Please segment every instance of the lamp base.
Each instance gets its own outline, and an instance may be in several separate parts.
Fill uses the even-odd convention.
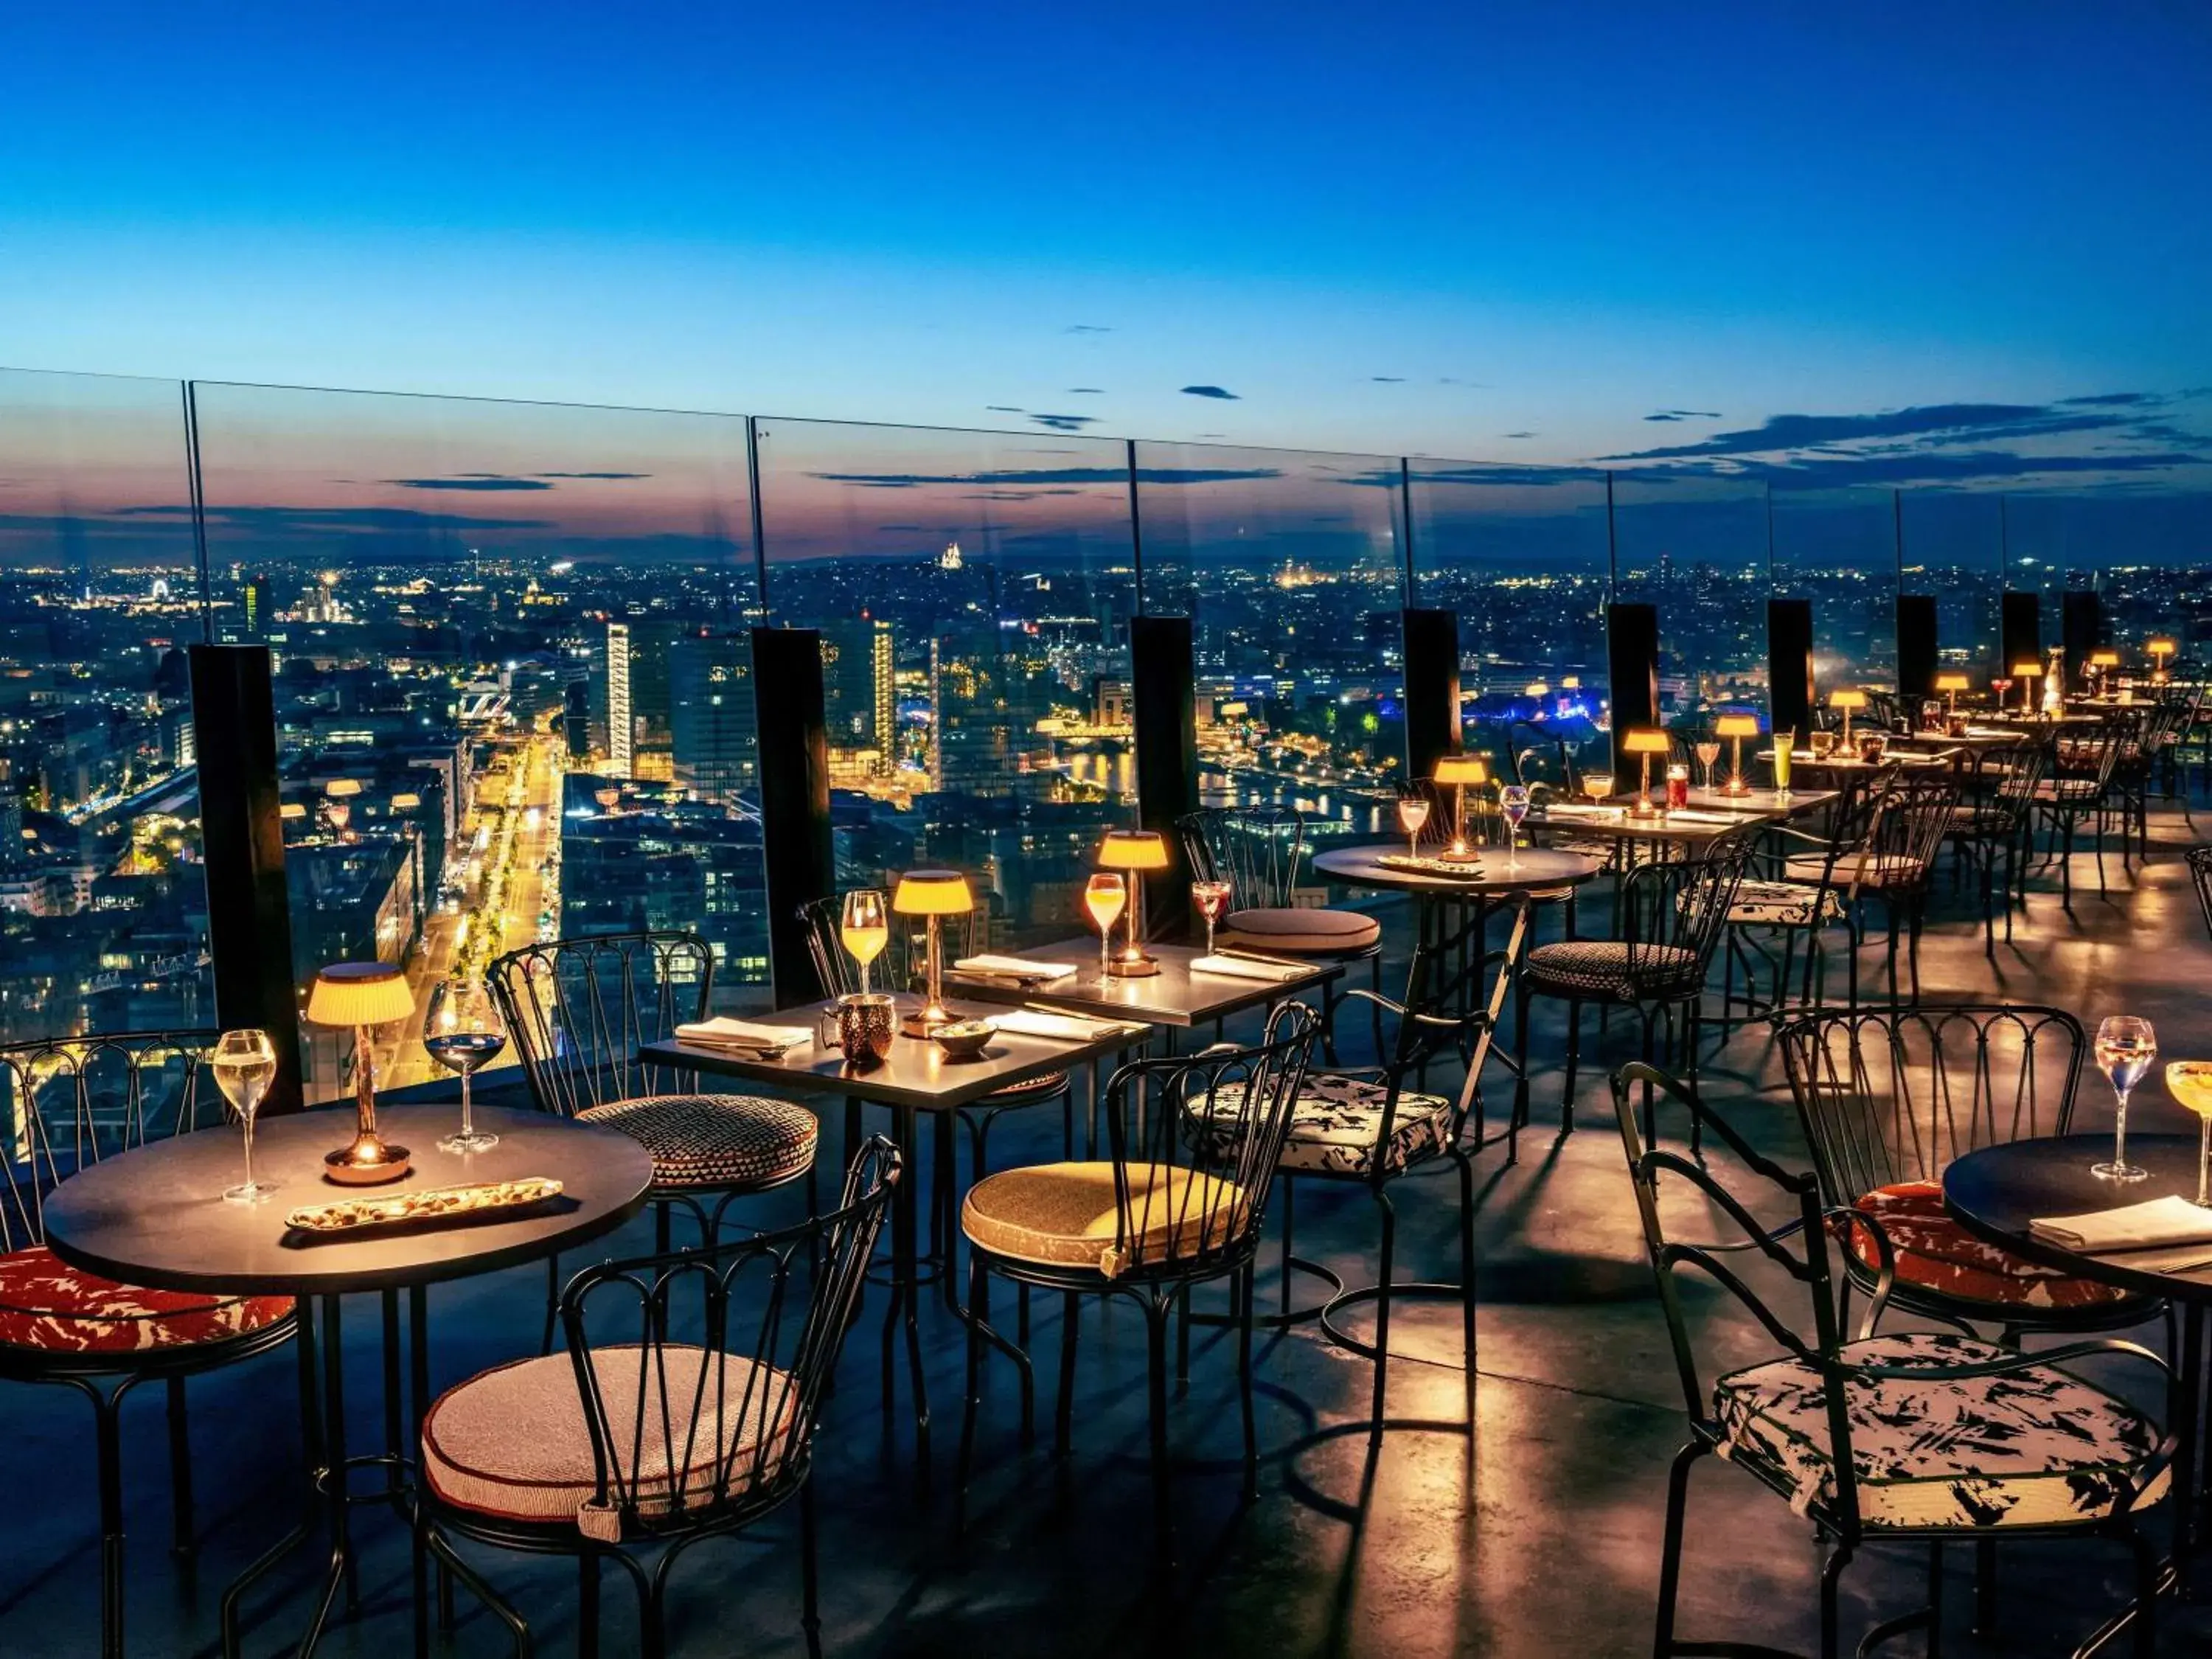
[[[1657,803],[1647,799],[1638,800],[1628,808],[1628,815],[1633,817],[1648,819],[1661,817],[1662,812]]]
[[[1156,975],[1162,972],[1158,961],[1148,956],[1140,955],[1134,957],[1115,957],[1109,960],[1107,971],[1112,977],[1142,977]]]
[[[337,1184],[349,1186],[372,1186],[397,1181],[410,1172],[409,1148],[385,1142],[373,1133],[365,1133],[347,1146],[325,1154],[325,1178]]]
[[[911,1038],[927,1039],[938,1026],[955,1022],[956,1017],[939,1005],[927,1004],[902,1018],[898,1027],[902,1035]]]
[[[1476,864],[1481,862],[1481,851],[1474,848],[1455,843],[1437,854],[1442,860],[1451,863]]]
[[[1730,796],[1747,796],[1752,793],[1751,787],[1746,780],[1739,775],[1729,778],[1723,786],[1723,793]]]

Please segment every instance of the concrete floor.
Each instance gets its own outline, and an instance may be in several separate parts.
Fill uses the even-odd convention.
[[[1180,1560],[1170,1588],[1150,1577],[1141,1324],[1131,1309],[1086,1315],[1072,1459],[1018,1445],[1010,1369],[994,1369],[965,1540],[952,1536],[945,1489],[958,1421],[958,1328],[935,1306],[925,1323],[941,1480],[930,1509],[913,1498],[909,1423],[879,1412],[874,1319],[850,1343],[818,1455],[827,1651],[857,1656],[1128,1654],[1589,1656],[1650,1652],[1666,1468],[1684,1420],[1601,1079],[1574,1136],[1557,1138],[1558,1075],[1539,1069],[1535,1127],[1513,1168],[1494,1150],[1479,1163],[1482,1306],[1477,1424],[1464,1429],[1457,1311],[1449,1304],[1401,1304],[1388,1440],[1370,1462],[1364,1435],[1370,1367],[1303,1328],[1261,1350],[1261,1496],[1239,1508],[1233,1352],[1211,1334],[1199,1337],[1188,1395],[1175,1403]],[[2097,897],[2094,865],[2081,855],[2070,917],[2045,878],[1992,971],[1969,906],[1942,891],[1923,957],[1925,995],[2048,1000],[2094,1022],[2113,1011],[2152,1017],[2167,1057],[2212,1053],[2201,986],[2212,955],[2177,850],[2191,835],[2177,813],[2155,817],[2154,860]],[[193,1385],[203,1553],[188,1574],[166,1552],[168,1493],[157,1394],[127,1414],[125,1457],[131,1540],[129,1647],[137,1655],[214,1653],[220,1588],[295,1513],[298,1458],[293,1362],[283,1354]],[[70,1656],[96,1652],[97,1553],[89,1419],[62,1390],[8,1387],[0,1490],[0,1653]],[[1745,1474],[1708,1462],[1693,1482],[1681,1634],[1814,1648],[1819,1551],[1809,1528]],[[1951,1655],[2060,1656],[2124,1598],[2124,1560],[2112,1546],[2015,1544],[2002,1552],[2001,1625],[1985,1641],[1966,1632],[1970,1551],[1951,1551]],[[753,1540],[704,1546],[686,1559],[671,1601],[677,1652],[799,1654],[797,1554],[780,1522]],[[533,1347],[543,1278],[528,1270],[440,1289],[432,1300],[434,1378],[440,1385]],[[1760,1147],[1799,1167],[1806,1154],[1763,1027],[1740,1030],[1708,1063],[1709,1091]],[[325,1643],[334,1659],[390,1659],[409,1642],[404,1534],[374,1511],[362,1517],[363,1611]],[[1365,1194],[1306,1184],[1298,1194],[1299,1245],[1358,1283],[1371,1276],[1376,1228]],[[1448,1164],[1398,1186],[1403,1277],[1449,1277],[1455,1188]],[[558,1565],[484,1553],[477,1558],[534,1625],[543,1652],[574,1650],[574,1576]],[[1869,1623],[1919,1605],[1925,1568],[1920,1550],[1868,1550],[1844,1577],[1846,1650]],[[317,1561],[305,1552],[252,1601],[249,1653],[288,1651],[307,1612]],[[374,1303],[349,1319],[356,1446],[374,1430]],[[1766,1349],[1748,1320],[1716,1295],[1694,1303],[1714,1352],[1747,1360]],[[2161,1654],[2212,1651],[2212,1607],[2166,1603]],[[1001,1121],[994,1164],[1056,1157],[1057,1123]],[[452,1654],[503,1653],[503,1632],[465,1599]],[[631,1605],[610,1578],[606,1652],[635,1650]],[[2182,1130],[2191,1122],[2152,1085],[2137,1107],[2143,1129]],[[1057,1312],[1041,1306],[1033,1343],[1049,1377]],[[2110,1104],[2090,1078],[2077,1123],[2108,1123]],[[1536,1054],[1559,1053],[1558,1026],[1539,1018]],[[1627,1055],[1619,1022],[1605,1063]]]

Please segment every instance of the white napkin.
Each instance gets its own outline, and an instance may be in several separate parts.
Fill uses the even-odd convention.
[[[1746,822],[1755,815],[1721,811],[1712,811],[1679,808],[1671,810],[1666,815],[1669,821],[1705,824],[1730,824]]]
[[[1074,1042],[1085,1042],[1131,1028],[1127,1022],[1091,1019],[1077,1016],[1024,1008],[992,1016],[1000,1032]]]
[[[985,954],[957,959],[952,964],[953,969],[988,975],[1044,979],[1058,979],[1077,973],[1077,964],[1037,961],[1009,956]]]
[[[2172,1194],[2121,1207],[2069,1216],[2032,1218],[2029,1229],[2034,1236],[2064,1249],[2092,1254],[2212,1243],[2212,1210],[2201,1208],[2179,1195]]]
[[[1591,819],[1613,819],[1621,817],[1626,809],[1619,805],[1563,802],[1547,804],[1542,810],[1542,817],[1553,817]]]
[[[757,1050],[789,1048],[811,1041],[812,1034],[808,1029],[756,1024],[726,1017],[718,1017],[702,1022],[678,1024],[674,1030],[678,1041],[707,1046]]]
[[[1305,977],[1312,971],[1309,969],[1273,963],[1217,955],[1195,957],[1189,964],[1190,971],[1237,978],[1283,983]]]

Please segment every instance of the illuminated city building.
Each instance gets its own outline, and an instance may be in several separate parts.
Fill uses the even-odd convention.
[[[738,634],[701,634],[678,638],[669,650],[673,775],[676,782],[698,800],[731,805],[756,780],[756,694],[749,638]]]

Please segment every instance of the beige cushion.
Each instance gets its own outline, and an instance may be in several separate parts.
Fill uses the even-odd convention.
[[[577,1121],[617,1130],[636,1140],[652,1156],[655,1188],[769,1187],[805,1172],[814,1161],[819,1125],[811,1113],[792,1103],[749,1095],[690,1094],[652,1096],[610,1103],[577,1113]]]
[[[1243,1224],[1246,1200],[1236,1184],[1182,1170],[1153,1165],[1129,1165],[1132,1236],[1117,1246],[1117,1205],[1114,1164],[1103,1161],[1061,1163],[1006,1170],[972,1185],[963,1205],[962,1230],[972,1244],[995,1254],[1042,1266],[1096,1268],[1110,1279],[1132,1267],[1192,1255],[1222,1243]]]
[[[1218,942],[1252,949],[1302,954],[1327,954],[1363,951],[1378,942],[1381,925],[1374,919],[1357,912],[1325,908],[1255,908],[1231,911],[1218,930]]]
[[[633,1486],[641,1514],[666,1515],[677,1496],[693,1504],[718,1501],[715,1486],[726,1475],[726,1499],[775,1478],[799,1446],[798,1401],[790,1374],[739,1356],[680,1345],[651,1351],[629,1346],[592,1349],[594,1370],[623,1482]],[[440,1395],[423,1422],[421,1465],[432,1492],[447,1504],[495,1517],[532,1522],[574,1524],[605,1538],[619,1522],[592,1505],[598,1490],[594,1460],[572,1358],[560,1352],[514,1362],[479,1374]],[[644,1382],[650,1411],[639,1414],[640,1382]]]

